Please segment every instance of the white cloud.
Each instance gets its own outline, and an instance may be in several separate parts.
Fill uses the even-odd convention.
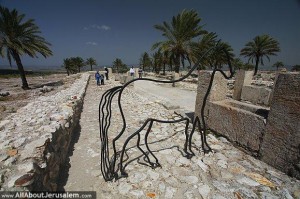
[[[85,43],[88,45],[95,45],[93,46],[99,45],[95,42],[89,42],[91,41]]]
[[[102,24],[101,29],[106,30],[106,31],[111,29],[109,26],[103,25]]]
[[[106,25],[102,25],[100,26],[96,24],[94,24],[87,27],[84,27],[84,30],[93,29],[103,30],[107,31],[111,29],[112,28]]]

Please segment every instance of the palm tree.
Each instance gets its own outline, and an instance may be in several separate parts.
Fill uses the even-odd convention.
[[[256,67],[254,65],[249,63],[245,63],[244,65],[243,63],[242,69],[247,70],[249,71],[254,69]]]
[[[154,26],[157,30],[162,31],[162,35],[167,40],[155,43],[152,47],[152,50],[159,48],[163,54],[167,50],[170,54],[170,58],[174,61],[175,67],[175,72],[179,72],[180,64],[181,62],[184,68],[184,60],[188,60],[190,63],[191,46],[193,42],[192,40],[200,35],[206,33],[199,24],[201,20],[196,11],[192,10],[190,11],[184,10],[176,16],[173,16],[171,24],[165,22],[161,25],[156,25]]]
[[[73,74],[71,73],[75,73],[77,72],[77,68],[74,64],[74,62],[71,58],[67,58],[63,60],[63,67],[66,69],[68,77],[70,73]]]
[[[222,68],[223,66],[228,64],[228,59],[227,55],[229,55],[229,58],[231,62],[234,58],[233,50],[231,46],[228,43],[220,41],[215,45],[217,45],[216,49],[210,54],[209,59],[209,63],[211,67],[213,67]]]
[[[117,58],[116,59],[113,63],[113,67],[117,74],[118,72],[119,74],[119,68],[122,67],[123,63],[121,59]]]
[[[121,59],[117,58],[116,59],[113,63],[113,68],[112,68],[114,72],[120,73],[124,73],[128,71],[127,65],[123,63]]]
[[[259,35],[261,36],[257,36],[253,39],[254,40],[249,42],[245,45],[246,47],[242,49],[240,55],[242,55],[246,57],[249,57],[248,62],[251,60],[251,62],[255,61],[255,64],[254,75],[257,75],[258,65],[260,62],[263,66],[264,65],[263,58],[266,57],[270,62],[270,57],[268,56],[275,55],[276,55],[276,52],[280,52],[279,42],[275,40],[275,39],[268,35]]]
[[[277,72],[279,67],[283,67],[284,66],[283,62],[279,61],[278,61],[272,65],[274,66],[272,67],[276,67]]]
[[[93,70],[92,67],[93,65],[97,65],[96,60],[95,59],[91,57],[92,58],[88,58],[86,61],[86,63],[88,66],[89,64],[91,68],[91,72]]]
[[[234,67],[234,70],[239,69],[237,70],[243,69],[243,67],[244,63],[238,58],[234,58],[232,62],[232,66]]]
[[[148,53],[146,52],[145,52],[141,55],[140,62],[141,67],[142,66],[144,72],[147,67],[149,69],[151,67],[152,63],[151,59]]]
[[[39,36],[41,32],[36,24],[35,24],[33,19],[31,19],[24,21],[25,14],[19,14],[17,10],[14,9],[11,11],[7,8],[0,6],[0,55],[5,58],[5,53],[11,67],[12,58],[16,62],[20,75],[22,82],[22,89],[30,89],[27,82],[23,65],[20,56],[24,55],[24,54],[37,58],[37,53],[41,54],[45,58],[52,55],[52,51],[48,48],[51,44],[46,41],[43,37]]]
[[[158,74],[161,69],[161,67],[163,60],[163,56],[161,52],[159,51],[158,51],[154,53],[153,56],[153,71]]]
[[[191,52],[193,52],[192,56],[191,56],[194,63],[196,63],[198,59],[200,61],[198,69],[200,69],[198,70],[205,69],[208,65],[209,67],[209,61],[210,59],[208,55],[204,57],[200,60],[204,53],[215,45],[217,41],[217,34],[212,32],[210,32],[205,34],[204,34],[200,40],[196,43],[193,43],[192,47],[193,51]]]
[[[84,66],[85,64],[84,60],[83,59],[83,58],[76,56],[78,57],[72,57],[70,58],[72,63],[76,68],[77,66],[78,72],[80,72],[80,68]]]
[[[162,58],[163,70],[163,75],[165,75],[166,65],[167,63],[169,65],[172,70],[172,61],[170,59],[170,55],[168,54],[171,54],[167,51],[164,51],[163,54]]]
[[[195,64],[198,59],[200,61],[198,70],[199,69],[204,69],[208,67],[213,68],[213,67],[222,68],[222,66],[228,64],[228,60],[227,55],[229,55],[229,58],[231,62],[234,58],[233,50],[232,48],[228,43],[217,40],[217,34],[212,32],[209,33],[205,34],[204,34],[202,38],[200,39],[198,43],[193,43],[192,47],[193,51],[192,56],[191,55],[192,59]],[[205,55],[205,57],[201,57],[210,49],[213,48],[214,46],[214,50]]]

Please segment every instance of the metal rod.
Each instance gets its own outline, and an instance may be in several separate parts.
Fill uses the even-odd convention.
[[[153,122],[164,123],[174,123],[186,121],[185,132],[185,141],[183,149],[187,158],[192,158],[195,154],[192,150],[192,138],[197,126],[202,139],[202,148],[205,154],[211,151],[206,139],[206,133],[207,129],[204,114],[207,99],[210,93],[215,75],[216,72],[220,72],[226,80],[232,78],[234,73],[232,69],[229,53],[223,49],[222,49],[225,53],[228,61],[230,76],[228,76],[220,69],[215,68],[212,73],[210,80],[209,85],[205,94],[201,108],[201,120],[198,115],[194,119],[192,129],[190,135],[188,134],[189,119],[185,117],[175,120],[160,120],[153,118],[148,118],[140,128],[126,138],[121,148],[121,151],[117,151],[116,143],[124,133],[127,125],[125,116],[124,115],[122,107],[122,93],[126,87],[136,81],[149,81],[161,83],[173,83],[181,81],[188,77],[199,65],[200,61],[212,51],[216,49],[218,45],[215,47],[210,49],[202,55],[197,63],[191,68],[187,74],[180,78],[175,80],[158,80],[147,78],[134,79],[126,83],[122,86],[117,86],[106,91],[102,96],[99,105],[99,119],[100,137],[101,143],[100,147],[101,151],[101,171],[104,179],[107,181],[117,180],[121,177],[127,177],[128,175],[125,170],[126,165],[123,167],[125,153],[128,160],[129,156],[127,154],[127,146],[130,140],[137,136],[136,146],[141,151],[144,156],[144,160],[153,168],[159,167],[160,165],[158,160],[149,146],[148,141],[148,137],[152,129]],[[122,127],[112,141],[112,150],[113,154],[111,157],[109,151],[110,151],[108,135],[110,133],[109,128],[111,124],[112,108],[112,101],[115,95],[118,95],[118,106],[122,119]],[[141,131],[150,123],[144,138],[145,146],[148,151],[146,152],[140,147]],[[155,159],[155,163],[150,160],[149,154]],[[118,173],[120,170],[120,176]]]

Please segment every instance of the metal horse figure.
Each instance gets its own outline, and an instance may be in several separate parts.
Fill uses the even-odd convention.
[[[118,179],[122,177],[127,177],[128,175],[125,171],[126,164],[123,167],[124,157],[126,150],[127,144],[133,137],[137,136],[137,148],[141,151],[144,156],[144,160],[153,168],[159,167],[160,165],[158,160],[149,147],[147,139],[153,124],[153,122],[168,123],[175,123],[184,121],[186,122],[185,131],[185,141],[183,150],[185,153],[188,159],[192,158],[195,154],[192,150],[191,146],[192,142],[192,137],[197,126],[201,136],[203,153],[209,153],[211,150],[206,140],[206,125],[204,117],[204,111],[207,99],[211,89],[215,73],[218,71],[227,79],[231,79],[234,73],[233,73],[229,57],[226,51],[224,51],[227,56],[230,73],[229,77],[220,69],[215,68],[212,73],[209,85],[202,104],[201,111],[201,119],[197,116],[194,118],[193,125],[190,135],[188,134],[189,118],[185,117],[173,121],[165,120],[160,120],[152,118],[148,118],[140,128],[126,139],[124,143],[121,151],[117,151],[116,146],[116,141],[124,134],[126,127],[126,120],[121,106],[122,93],[127,86],[135,81],[149,81],[161,83],[172,83],[181,81],[188,77],[197,67],[199,65],[200,61],[196,64],[191,69],[186,75],[176,80],[166,81],[168,80],[156,80],[148,78],[134,79],[121,86],[114,87],[108,90],[102,95],[99,106],[99,122],[100,128],[101,150],[101,171],[105,181],[111,181],[114,179]],[[110,156],[109,152],[108,130],[110,126],[112,113],[111,106],[112,98],[117,95],[118,97],[118,107],[122,117],[123,125],[121,130],[112,141],[113,147],[113,155]],[[149,152],[145,152],[140,146],[140,141],[141,137],[140,133],[149,123],[149,125],[144,138],[146,148]],[[200,60],[210,52],[213,48],[204,53]],[[155,163],[151,161],[149,156],[151,156],[155,159]],[[119,170],[121,175],[118,174]]]

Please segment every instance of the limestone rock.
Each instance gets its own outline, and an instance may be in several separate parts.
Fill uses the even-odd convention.
[[[147,173],[150,177],[152,180],[156,181],[159,177],[159,173],[155,172],[151,170],[148,170]]]
[[[124,195],[128,194],[129,190],[132,189],[132,186],[129,184],[125,182],[123,182],[118,186],[118,190],[120,194]]]
[[[205,184],[201,184],[198,188],[199,193],[200,193],[203,198],[208,198],[208,196],[210,192],[211,188],[207,185]]]
[[[139,172],[134,172],[136,173],[132,173],[129,177],[129,181],[132,183],[139,183],[144,181],[147,177],[147,175],[143,173]]]
[[[167,187],[166,190],[165,194],[165,198],[174,198],[175,192],[176,194],[177,189],[172,187]]]

